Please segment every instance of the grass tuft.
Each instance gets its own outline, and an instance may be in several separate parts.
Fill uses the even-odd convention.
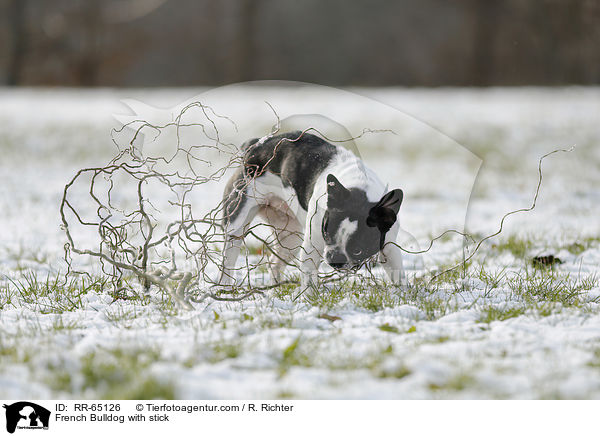
[[[35,272],[30,271],[22,274],[21,280],[18,281],[9,279],[19,297],[22,304],[28,304],[34,306],[41,314],[55,313],[59,314],[85,308],[85,302],[83,297],[90,292],[102,293],[108,287],[108,279],[104,278],[90,278],[86,276],[67,279],[63,276],[57,275],[53,277],[47,275],[45,279],[40,279]]]
[[[490,323],[494,321],[503,321],[523,315],[527,310],[523,307],[505,307],[491,306],[491,305],[481,309],[481,314],[478,322],[485,323]]]
[[[583,297],[585,293],[598,285],[598,277],[593,274],[582,279],[578,278],[573,279],[569,273],[565,274],[551,269],[534,269],[526,268],[523,274],[516,273],[514,276],[507,279],[507,286],[517,295],[521,297],[526,301],[541,302],[540,301],[561,303],[565,307],[576,306],[580,306],[584,301]]]
[[[388,323],[386,323],[384,324],[379,326],[378,329],[385,332],[394,333],[399,333],[399,329],[397,327],[393,326]]]
[[[509,251],[516,259],[524,259],[533,246],[533,242],[529,239],[522,238],[518,236],[514,235],[510,235],[508,238],[504,239],[497,243],[492,245],[492,248],[500,252]]]

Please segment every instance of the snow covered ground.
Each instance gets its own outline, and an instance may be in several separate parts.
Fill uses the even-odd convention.
[[[446,89],[368,89],[338,90],[321,87],[286,88],[277,83],[259,87],[235,86],[220,89],[98,90],[0,90],[0,398],[399,398],[600,398],[600,177],[600,88]],[[65,183],[82,167],[105,164],[116,153],[109,132],[121,122],[142,118],[157,123],[172,120],[173,108],[198,99],[235,120],[239,128],[224,139],[234,142],[266,134],[276,121],[266,101],[291,128],[309,117],[326,131],[340,125],[356,136],[365,129],[382,130],[355,142],[360,155],[393,187],[402,187],[406,195],[400,214],[403,231],[422,248],[445,229],[465,229],[480,238],[496,231],[505,212],[530,206],[536,188],[538,159],[547,152],[577,146],[572,153],[557,153],[544,160],[544,179],[535,211],[508,217],[501,235],[484,243],[465,271],[446,275],[432,284],[413,279],[407,292],[378,288],[324,290],[322,299],[292,303],[289,287],[269,291],[266,296],[235,303],[210,301],[194,305],[194,311],[178,311],[155,289],[149,300],[114,298],[91,259],[76,260],[95,275],[93,280],[62,283],[64,234],[60,229],[59,204]],[[462,260],[462,239],[452,235],[436,241],[432,250],[417,257],[407,256],[408,275],[444,269]],[[195,198],[199,209],[210,208],[218,201],[224,180],[209,186]],[[535,256],[552,254],[563,262],[550,268],[536,268],[531,261]]]

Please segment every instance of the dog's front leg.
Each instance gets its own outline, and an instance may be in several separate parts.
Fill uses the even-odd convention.
[[[399,286],[403,289],[406,289],[407,284],[402,260],[402,251],[398,246],[393,243],[388,241],[384,246],[381,252],[381,260],[385,271],[390,281],[395,285]]]
[[[236,261],[241,251],[243,241],[242,237],[236,237],[226,236],[223,251],[223,262],[221,268],[221,273],[218,282],[219,285],[224,286],[229,286],[234,283],[235,267]]]
[[[317,288],[318,280],[318,269],[321,262],[321,253],[318,247],[315,247],[308,234],[302,244],[300,255],[300,264],[301,282],[300,287],[296,294],[296,298],[300,296],[311,296],[318,292]]]

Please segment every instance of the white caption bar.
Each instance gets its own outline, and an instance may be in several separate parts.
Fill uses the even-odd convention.
[[[40,435],[33,430],[45,430],[42,435],[130,435],[136,433],[186,434],[295,435],[397,434],[416,435],[449,434],[471,435],[544,434],[597,434],[595,418],[599,405],[597,401],[578,402],[556,401],[303,401],[256,400],[240,401],[170,401],[166,400],[138,401],[106,401],[0,400],[5,407],[0,420],[0,434],[14,434],[19,436]]]

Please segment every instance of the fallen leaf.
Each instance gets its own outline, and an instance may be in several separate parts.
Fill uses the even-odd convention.
[[[331,322],[337,321],[343,319],[337,316],[331,315],[324,313],[318,315],[318,318],[323,319],[325,319]]]

